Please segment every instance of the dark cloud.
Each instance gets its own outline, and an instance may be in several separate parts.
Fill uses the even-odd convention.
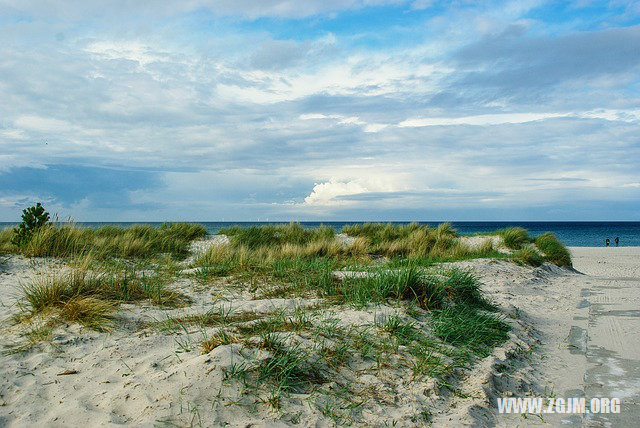
[[[511,28],[496,36],[488,37],[464,47],[455,54],[454,61],[464,74],[457,84],[481,87],[497,87],[505,89],[527,90],[600,77],[621,75],[627,73],[637,73],[640,69],[640,26],[626,27],[558,36],[528,37],[519,27]]]
[[[0,172],[0,194],[27,194],[50,200],[68,206],[88,199],[92,205],[109,208],[137,206],[137,202],[130,199],[128,192],[139,190],[152,190],[162,185],[161,173],[152,171],[102,168],[89,166],[67,165],[49,165],[44,168],[36,168],[28,167],[14,168],[4,172]]]

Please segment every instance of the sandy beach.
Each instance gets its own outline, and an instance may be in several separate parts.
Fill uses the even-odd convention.
[[[638,310],[640,302],[640,247],[571,247],[571,252],[575,273],[566,273],[550,279],[543,287],[544,292],[522,297],[516,305],[521,308],[540,340],[540,349],[516,376],[521,382],[530,384],[531,395],[563,397],[617,397],[622,401],[620,414],[576,415],[545,415],[541,418],[499,415],[497,421],[499,425],[510,426],[550,425],[555,426],[636,426],[640,411],[640,314]]]
[[[401,364],[370,372],[365,362],[354,358],[344,376],[359,386],[364,397],[351,423],[356,426],[421,426],[415,415],[428,411],[432,426],[476,425],[483,426],[573,425],[578,426],[631,426],[640,414],[640,317],[637,310],[640,299],[640,248],[570,248],[575,271],[546,264],[537,268],[516,265],[512,262],[479,259],[453,263],[457,267],[474,270],[484,289],[511,325],[509,340],[463,375],[454,395],[430,381],[414,381]],[[290,394],[279,411],[270,408],[254,398],[243,396],[240,385],[229,383],[227,373],[248,360],[237,344],[221,346],[203,355],[196,344],[212,332],[196,328],[167,330],[157,329],[158,322],[174,317],[233,307],[234,313],[269,314],[279,310],[293,311],[318,305],[317,299],[254,298],[243,287],[199,286],[191,271],[179,276],[173,285],[188,295],[194,304],[182,309],[161,309],[148,305],[123,305],[118,312],[117,327],[108,332],[97,332],[71,324],[58,328],[46,343],[25,352],[11,352],[11,347],[24,342],[25,333],[10,321],[19,311],[20,285],[34,277],[61,268],[57,261],[28,259],[13,255],[3,261],[0,276],[0,304],[2,308],[2,344],[6,349],[0,357],[0,426],[117,426],[312,426],[317,427],[346,425],[348,420],[327,417],[326,397],[316,394]],[[543,417],[497,414],[495,398],[522,395],[570,397],[620,397],[623,403],[620,415],[547,415]],[[382,305],[373,310],[344,309],[318,313],[317,323],[331,318],[334,325],[352,328],[373,324],[381,316],[403,315],[395,308]],[[327,388],[339,388],[337,382]]]

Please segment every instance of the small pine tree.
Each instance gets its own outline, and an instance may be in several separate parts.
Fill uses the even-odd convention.
[[[18,227],[14,228],[14,235],[12,241],[13,245],[21,246],[30,240],[35,230],[47,224],[50,218],[49,214],[44,208],[39,201],[35,206],[30,207],[23,210],[22,218],[22,222]]]

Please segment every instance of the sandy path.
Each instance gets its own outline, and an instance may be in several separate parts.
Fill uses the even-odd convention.
[[[560,276],[552,279],[547,295],[555,302],[546,308],[538,307],[537,301],[523,302],[522,307],[530,313],[542,337],[542,358],[537,368],[540,385],[551,397],[586,397],[587,403],[591,397],[617,397],[621,399],[621,410],[620,414],[596,415],[544,415],[544,422],[553,426],[603,426],[626,427],[639,426],[640,414],[640,247],[608,248],[572,247],[574,268],[581,274]],[[536,418],[516,420],[500,415],[498,419],[509,425],[537,425],[543,422]]]

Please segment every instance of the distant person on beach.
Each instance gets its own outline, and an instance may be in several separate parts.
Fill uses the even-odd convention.
[[[609,247],[610,243],[610,239],[608,238],[606,238],[605,243],[606,247]]]
[[[619,237],[615,237],[614,241],[616,245],[617,248],[619,245]]]

